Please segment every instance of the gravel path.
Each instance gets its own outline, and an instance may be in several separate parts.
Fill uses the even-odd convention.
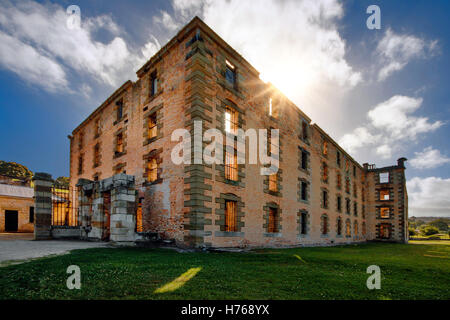
[[[97,242],[93,242],[70,240],[57,240],[33,241],[33,234],[19,233],[0,233],[0,266],[18,262],[22,262],[31,259],[53,255],[58,255],[65,254],[75,249],[81,249],[105,247],[110,247],[109,243]]]

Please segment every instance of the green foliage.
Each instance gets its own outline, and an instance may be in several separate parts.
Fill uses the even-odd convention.
[[[409,236],[413,236],[417,234],[416,230],[415,229],[410,227],[409,230]]]
[[[0,175],[4,175],[10,177],[21,179],[31,179],[34,173],[25,166],[14,162],[8,162],[1,160],[0,161]]]
[[[70,183],[70,179],[67,177],[59,176],[55,181],[55,186],[64,188],[68,188]]]
[[[444,231],[448,231],[449,229],[447,222],[445,219],[440,219],[442,218],[435,220],[429,223],[429,225],[433,226],[439,229],[440,230]]]
[[[433,226],[427,225],[423,225],[420,229],[421,234],[425,235],[426,236],[437,234],[439,233],[439,229]]]
[[[419,227],[425,224],[426,223],[422,220],[416,220],[415,223],[416,227]]]

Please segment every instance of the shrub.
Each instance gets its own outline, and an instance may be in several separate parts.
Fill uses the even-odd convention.
[[[413,228],[409,228],[409,236],[413,236],[417,235],[417,233],[415,229]]]
[[[437,227],[426,225],[428,226],[425,226],[420,230],[423,235],[427,236],[432,235],[440,233],[439,232],[438,228],[435,228]]]

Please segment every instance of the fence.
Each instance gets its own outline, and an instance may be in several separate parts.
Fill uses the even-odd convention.
[[[51,188],[52,198],[52,218],[51,222],[53,226],[79,226],[79,222],[78,195],[78,189],[75,187],[63,187],[55,185]]]

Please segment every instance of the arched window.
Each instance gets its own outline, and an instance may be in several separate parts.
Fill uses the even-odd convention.
[[[147,181],[150,182],[155,182],[158,178],[158,166],[156,157],[151,157],[153,158],[149,158],[147,164]]]

